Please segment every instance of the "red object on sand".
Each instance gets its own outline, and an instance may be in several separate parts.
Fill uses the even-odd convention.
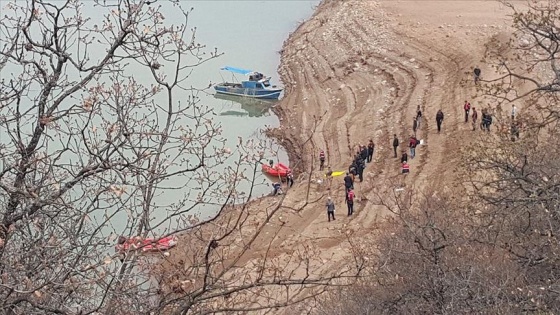
[[[289,172],[291,171],[289,167],[281,163],[278,163],[272,167],[268,166],[270,165],[262,164],[262,171],[272,176],[278,177],[286,177]]]
[[[159,239],[149,238],[143,239],[136,237],[126,239],[124,243],[118,244],[114,248],[119,252],[124,252],[129,251],[140,250],[144,252],[151,252],[164,251],[169,249],[177,245],[177,238],[174,236],[170,236]]]

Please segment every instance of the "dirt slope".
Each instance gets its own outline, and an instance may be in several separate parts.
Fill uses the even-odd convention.
[[[297,213],[287,211],[283,214],[281,235],[273,248],[280,251],[305,241],[315,244],[332,264],[340,263],[348,253],[344,235],[349,231],[366,235],[384,210],[372,204],[374,191],[391,194],[395,185],[417,190],[428,188],[438,190],[454,187],[455,155],[472,133],[471,125],[464,123],[462,103],[467,99],[476,107],[487,106],[476,99],[472,75],[473,66],[480,65],[484,77],[490,70],[481,63],[488,42],[492,36],[508,31],[507,10],[494,1],[326,1],[318,9],[315,15],[295,31],[285,43],[279,71],[286,88],[286,96],[276,110],[281,118],[282,126],[274,132],[289,150],[292,164],[303,173],[313,169],[313,182],[323,176],[317,169],[319,149],[325,149],[328,164],[335,170],[346,170],[358,144],[366,144],[372,138],[376,145],[373,163],[367,165],[365,182],[357,184],[357,214],[348,219],[345,214],[343,178],[335,178],[331,192],[319,185],[311,184],[309,200],[318,200]],[[425,115],[417,137],[427,143],[417,149],[417,157],[411,161],[411,175],[399,175],[400,165],[392,152],[392,136],[397,134],[402,143],[401,150],[406,150],[418,104]],[[307,195],[306,184],[301,182],[288,192],[287,204],[302,204]],[[327,223],[324,203],[327,195],[333,196],[338,207],[337,222]],[[445,114],[442,134],[438,134],[435,124],[435,114],[440,107]]]
[[[250,266],[263,255],[286,260],[297,250],[316,252],[322,264],[318,266],[320,273],[345,264],[350,253],[347,235],[365,237],[374,229],[380,217],[386,214],[382,208],[374,204],[375,196],[393,195],[396,186],[409,190],[433,189],[437,191],[454,188],[456,153],[473,134],[471,125],[464,123],[462,104],[467,99],[476,107],[482,107],[481,100],[476,99],[471,69],[479,64],[484,75],[490,72],[481,62],[488,42],[491,37],[508,31],[507,10],[494,1],[352,1],[326,0],[320,5],[312,18],[301,25],[285,42],[279,71],[286,89],[286,96],[275,109],[281,120],[281,127],[270,132],[289,150],[291,164],[296,170],[297,183],[283,197],[268,197],[251,204],[249,211],[255,221],[284,197],[284,205],[277,216],[273,218],[248,254],[238,261],[238,266]],[[330,191],[326,189],[322,172],[317,170],[319,149],[326,150],[328,164],[335,170],[346,170],[358,144],[367,144],[370,138],[376,143],[374,161],[366,167],[364,182],[355,184],[358,201],[353,217],[346,217],[342,177],[335,178]],[[410,162],[411,172],[407,177],[400,175],[400,162],[392,156],[392,136],[397,134],[402,144],[400,151],[406,150],[417,106],[421,106],[424,117],[417,136],[427,144],[417,148],[417,157]],[[331,195],[337,205],[336,221],[328,223],[324,205],[327,197]],[[445,114],[442,134],[437,134],[434,116],[440,107]]]
[[[428,184],[433,188],[451,183],[453,176],[453,154],[461,145],[461,139],[471,128],[463,122],[462,102],[468,100],[477,107],[471,75],[472,69],[483,56],[485,40],[505,28],[505,11],[495,2],[450,1],[392,2],[354,1],[327,1],[320,6],[313,18],[299,27],[285,43],[280,70],[286,89],[286,96],[277,109],[283,123],[276,134],[289,149],[291,161],[303,172],[316,167],[319,149],[325,149],[328,163],[335,170],[346,170],[358,144],[366,144],[370,138],[377,144],[373,162],[367,166],[365,182],[357,185],[357,195],[367,200],[372,187],[401,182],[407,186],[420,189]],[[425,117],[417,136],[428,144],[417,149],[417,157],[411,163],[411,174],[405,178],[399,175],[399,162],[392,157],[392,135],[397,134],[402,143],[401,150],[406,150],[407,141],[412,132],[412,121],[419,104]],[[313,210],[305,209],[305,220],[298,220],[294,230],[309,234],[327,224],[321,201]],[[345,218],[335,224],[350,223],[368,227],[378,214],[366,200],[360,204],[358,214],[349,221]],[[342,209],[344,192],[340,178],[335,180],[332,194]],[[440,107],[446,115],[442,134],[436,134],[435,115]],[[319,187],[312,191],[326,195],[330,193]],[[301,195],[303,187],[298,187],[290,194]],[[314,170],[314,178],[321,179],[322,173]]]

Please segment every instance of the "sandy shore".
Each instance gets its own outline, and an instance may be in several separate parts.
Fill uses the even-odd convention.
[[[487,43],[509,31],[508,10],[495,1],[348,1],[326,0],[317,9],[313,17],[295,30],[284,44],[279,72],[285,87],[285,97],[275,109],[281,120],[281,127],[271,132],[287,149],[299,182],[287,192],[280,210],[268,223],[245,257],[238,262],[239,266],[249,266],[266,252],[267,256],[278,258],[291,255],[298,247],[314,248],[324,263],[315,272],[326,272],[344,264],[350,253],[347,235],[364,239],[375,230],[384,210],[373,201],[382,194],[392,194],[395,186],[421,191],[427,187],[435,191],[454,187],[456,155],[472,133],[471,125],[464,123],[462,104],[467,99],[476,107],[487,106],[477,99],[472,78],[472,68],[479,64],[484,74],[489,72],[482,62]],[[324,176],[318,169],[318,150],[325,149],[328,164],[335,170],[346,170],[358,144],[366,144],[371,138],[376,145],[374,161],[366,167],[364,182],[356,184],[357,201],[353,217],[346,216],[342,178],[336,178],[330,191],[315,182]],[[427,144],[417,148],[417,157],[410,161],[411,173],[405,177],[400,174],[400,165],[393,155],[391,146],[393,134],[397,134],[402,144],[400,150],[405,151],[418,105],[422,108],[424,118],[417,136]],[[268,197],[254,203],[248,208],[255,222],[281,201],[278,197]],[[329,194],[337,204],[337,220],[328,224],[324,203]],[[439,108],[445,113],[442,133],[436,133],[435,116]]]
[[[494,37],[509,31],[508,10],[495,1],[324,1],[312,18],[297,29],[285,43],[279,71],[286,88],[286,96],[275,110],[281,119],[281,127],[273,133],[288,149],[291,161],[296,161],[296,168],[301,172],[317,169],[319,149],[325,149],[328,164],[335,170],[346,170],[358,144],[366,145],[371,138],[376,145],[373,163],[367,165],[364,183],[357,183],[356,194],[362,201],[357,204],[357,215],[328,224],[322,202],[307,207],[285,225],[292,232],[285,242],[303,237],[322,239],[316,243],[326,254],[344,257],[344,243],[334,236],[347,229],[365,234],[376,226],[375,221],[385,213],[371,201],[381,192],[391,194],[395,185],[420,191],[427,187],[436,191],[453,186],[457,153],[472,132],[471,125],[464,123],[462,104],[466,99],[476,107],[487,106],[477,99],[472,77],[473,66],[479,65],[484,75],[490,71],[482,62],[487,44]],[[392,151],[392,136],[396,133],[401,141],[400,151],[406,151],[418,105],[422,108],[424,119],[416,136],[427,144],[417,148],[417,157],[410,162],[411,174],[405,177],[399,174],[400,166]],[[343,215],[345,211],[344,190],[340,177],[331,193],[318,188],[312,191],[315,197],[331,194]],[[442,134],[438,134],[435,125],[435,114],[440,107],[445,114]],[[306,194],[306,184],[301,184],[289,193],[300,197]],[[314,170],[312,178],[320,178],[323,174]],[[302,202],[301,198],[294,197],[294,203]]]

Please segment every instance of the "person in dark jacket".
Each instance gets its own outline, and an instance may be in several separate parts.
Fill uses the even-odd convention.
[[[413,128],[414,136],[416,136],[416,133],[418,125],[417,118],[414,118],[413,121],[412,130]]]
[[[286,177],[287,179],[287,184],[290,189],[292,187],[294,183],[293,174],[291,170],[289,171],[288,172]]]
[[[422,116],[422,112],[420,106],[421,105],[418,105],[417,110],[416,118],[417,122],[417,128],[419,129],[421,126]]]
[[[361,146],[360,156],[363,161],[366,161],[368,158],[368,150],[366,146],[364,145],[365,146]]]
[[[360,159],[357,163],[357,167],[356,169],[358,177],[360,180],[360,182],[363,182],[363,174],[365,167],[365,161]]]
[[[332,216],[332,220],[335,220],[335,215],[334,217],[335,211],[335,207],[334,202],[333,202],[331,197],[328,197],[328,199],[326,203],[327,212],[328,218],[328,222],[330,222]]]
[[[474,69],[474,83],[477,84],[480,79],[481,71],[477,65]]]
[[[347,172],[345,177],[344,178],[344,184],[346,189],[346,193],[347,191],[353,188],[353,180],[349,173]]]
[[[407,162],[408,160],[408,156],[406,152],[403,152],[401,158],[401,163]]]
[[[397,149],[399,145],[399,141],[396,134],[394,134],[393,144],[394,152],[394,157],[397,158]]]
[[[441,130],[441,125],[444,119],[444,115],[441,109],[437,111],[436,117],[436,121],[438,132],[438,134]]]
[[[471,108],[471,104],[467,101],[465,101],[464,106],[463,104],[465,115],[465,123],[468,123],[469,113]]]
[[[478,114],[475,107],[473,107],[472,110],[472,119],[473,131],[476,130],[476,126],[478,117]]]
[[[483,110],[482,115],[481,129],[485,130],[489,132],[490,130],[490,126],[492,123],[492,119],[491,115],[486,111],[488,110]]]
[[[370,139],[368,144],[367,151],[368,155],[367,157],[367,161],[369,164],[372,160],[372,159],[374,152],[375,145],[371,139]]]

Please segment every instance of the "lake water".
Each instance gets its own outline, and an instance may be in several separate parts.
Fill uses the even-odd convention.
[[[272,77],[272,83],[280,85],[277,70],[280,60],[280,51],[284,41],[303,21],[309,18],[320,1],[316,0],[294,1],[181,1],[183,8],[193,7],[188,23],[190,27],[196,27],[196,42],[206,45],[208,53],[216,48],[225,55],[197,66],[188,79],[188,85],[197,88],[205,88],[210,84],[232,79],[231,74],[219,71],[224,65],[259,71]],[[215,121],[220,124],[226,139],[226,146],[235,147],[239,139],[264,139],[262,129],[279,126],[279,120],[269,108],[274,104],[247,102],[232,98],[214,98],[213,89],[208,89],[199,95],[200,99],[199,105],[211,108],[216,112]],[[118,213],[110,220],[111,231],[116,234],[130,234],[134,231],[125,232],[128,223],[126,214]],[[258,197],[267,194],[271,191],[270,180],[259,173],[252,195]],[[177,190],[169,190],[158,196],[156,201],[163,210],[167,203],[180,198],[182,192]],[[86,15],[97,22],[107,12],[95,6],[93,1],[84,1]],[[274,147],[264,156],[288,164],[287,153],[282,148]],[[183,23],[182,16],[171,10],[166,17],[170,23]],[[197,211],[197,214],[204,217],[211,214],[217,209],[210,206]],[[141,81],[149,76],[135,70],[133,63],[128,70],[133,72],[136,79]],[[11,69],[8,65],[0,75],[8,80],[12,77]],[[160,226],[167,231],[172,230],[173,222],[166,222]],[[92,57],[103,52],[92,48]],[[8,1],[0,0],[0,9],[7,5]],[[0,132],[0,141],[7,136]],[[54,142],[49,150],[57,149]],[[39,87],[31,92],[40,91]],[[155,213],[157,217],[166,217]]]
[[[272,83],[281,85],[276,71],[280,62],[280,52],[284,41],[299,24],[310,17],[319,1],[297,1],[195,1],[190,5],[195,9],[191,14],[191,25],[197,26],[198,40],[210,48],[217,47],[224,55],[201,66],[192,77],[193,83],[202,86],[231,79],[231,74],[218,70],[225,65],[259,71],[272,77]],[[266,104],[255,104],[255,102],[238,102],[235,98],[219,99],[211,95],[203,95],[201,103],[214,107],[218,114],[217,119],[221,124],[232,146],[239,137],[248,138],[257,137],[261,130],[268,126],[279,127],[279,120]],[[258,197],[271,191],[269,180],[261,176],[255,192]],[[287,152],[280,148],[278,152],[279,161],[288,162]]]
[[[225,65],[258,71],[272,78],[272,84],[281,85],[277,72],[280,61],[280,51],[284,42],[300,23],[309,18],[320,1],[296,1],[195,1],[181,4],[187,9],[190,5],[194,9],[189,16],[189,25],[197,27],[197,41],[207,46],[209,52],[215,48],[224,55],[198,66],[189,78],[189,84],[198,88],[208,87],[210,84],[232,79],[232,74],[219,70]],[[206,93],[200,93],[200,105],[213,108],[216,113],[215,119],[221,126],[229,147],[235,147],[239,138],[261,140],[265,138],[262,132],[266,127],[279,127],[279,121],[270,108],[274,103],[263,103],[232,97],[224,97],[218,98],[213,95],[213,89],[208,89]],[[251,196],[258,197],[266,195],[272,191],[271,180],[259,172]],[[289,164],[288,157],[284,149],[273,145],[266,154],[266,158],[274,158],[276,162],[280,161]],[[208,205],[196,210],[195,214],[202,218],[212,215],[219,207]],[[180,191],[169,191],[162,195],[160,206],[167,201],[182,197]],[[168,221],[158,226],[157,230],[163,233],[173,230],[174,222]],[[114,231],[118,234],[128,234],[122,232],[120,221],[114,224]],[[250,189],[249,184],[240,188]],[[158,222],[157,213],[154,219]],[[124,214],[121,218],[126,222]],[[160,217],[166,217],[163,213]]]

